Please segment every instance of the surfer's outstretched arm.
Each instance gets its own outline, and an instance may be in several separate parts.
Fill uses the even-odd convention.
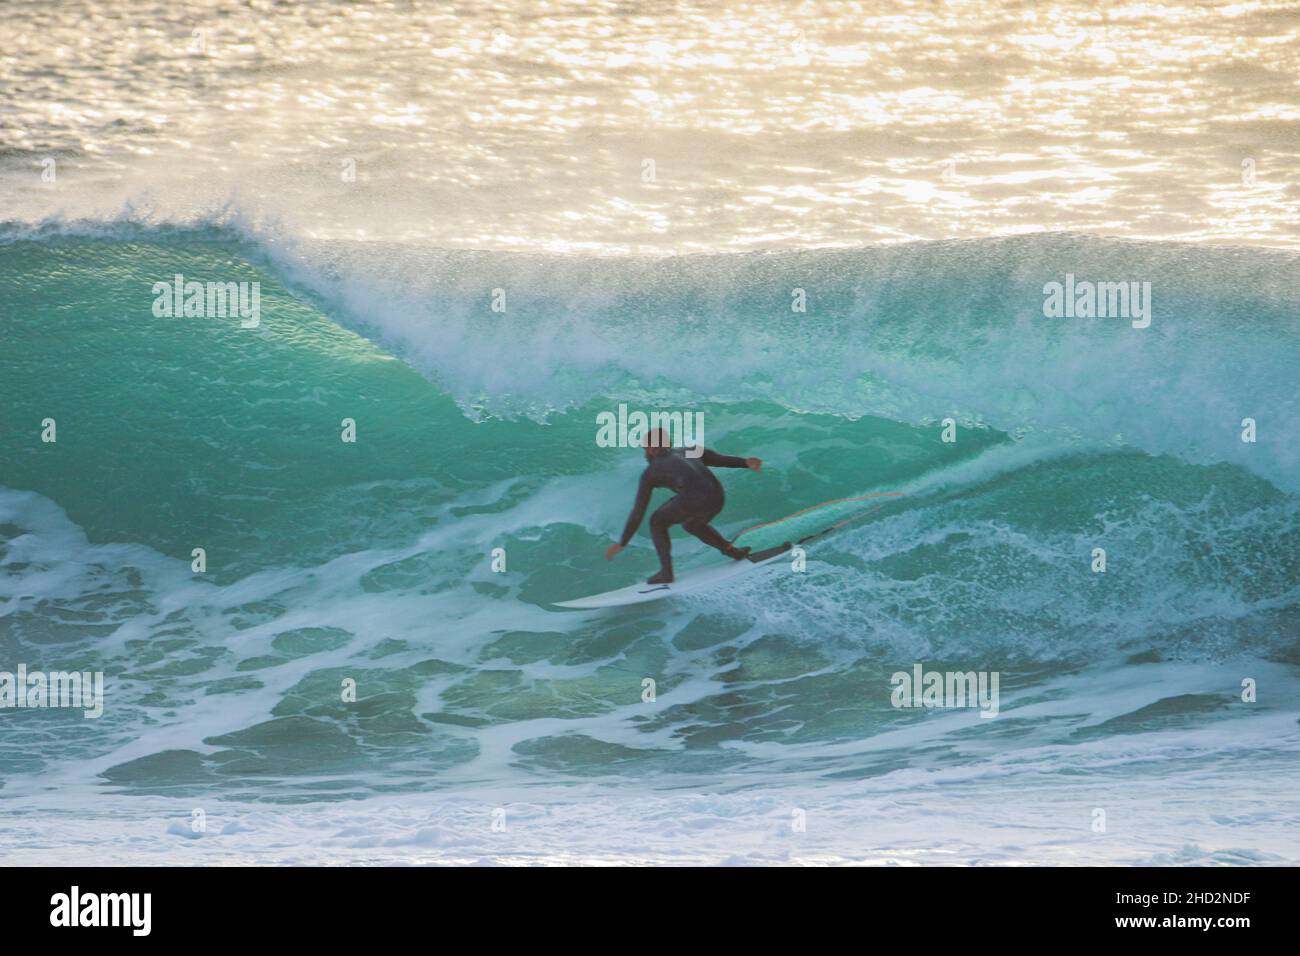
[[[755,458],[743,458],[735,456],[722,455],[706,447],[700,459],[705,465],[712,467],[737,468],[749,468],[757,472],[761,469],[761,459]]]
[[[648,471],[641,476],[637,494],[633,508],[628,518],[619,543],[621,547],[625,547],[637,531],[647,509],[654,487]]]

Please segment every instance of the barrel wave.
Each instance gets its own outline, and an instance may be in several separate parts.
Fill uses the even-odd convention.
[[[664,860],[788,859],[792,806],[822,820],[806,837],[831,859],[866,839],[884,861],[932,860],[941,845],[966,861],[1295,862],[1294,794],[1300,621],[1299,258],[1291,252],[1056,235],[838,250],[647,257],[551,256],[435,250],[415,244],[296,240],[215,223],[171,229],[122,223],[6,226],[0,239],[0,449],[0,656],[29,666],[105,672],[110,705],[97,721],[65,709],[28,713],[0,734],[1,800],[17,811],[98,793],[111,841],[143,861],[197,854],[251,859],[277,845],[286,859],[490,858],[496,852],[477,808],[498,800],[522,831],[514,853],[577,861],[623,846]],[[763,475],[721,473],[729,503],[716,524],[727,535],[831,499],[872,495],[867,513],[808,548],[806,571],[781,567],[692,598],[614,612],[557,612],[553,602],[626,585],[656,567],[645,529],[616,563],[601,557],[630,507],[641,462],[636,450],[598,447],[596,417],[619,406],[703,411],[708,446],[765,459]],[[916,711],[891,704],[891,676],[919,664],[940,671],[999,671],[1002,715]],[[154,316],[150,287],[174,276],[260,282],[262,322]],[[1152,322],[1043,316],[1044,285],[1066,276],[1151,282]],[[1108,842],[1088,826],[1092,806],[1119,805],[1130,836]],[[57,823],[36,835],[4,824],[19,855],[60,839]],[[1024,824],[1044,820],[1041,839],[1009,832],[999,810],[1012,793]],[[1159,808],[1166,796],[1207,835],[1189,845]],[[713,559],[693,538],[674,537],[682,567]],[[184,823],[192,804],[221,822],[200,836]],[[1269,779],[1243,797],[1233,781],[1267,767]]]

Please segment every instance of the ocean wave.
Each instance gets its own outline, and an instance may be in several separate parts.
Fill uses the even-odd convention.
[[[797,412],[886,417],[911,424],[939,424],[945,417],[1018,435],[1036,432],[1172,454],[1194,463],[1231,462],[1292,490],[1300,486],[1300,447],[1284,430],[1300,411],[1294,379],[1300,364],[1300,256],[1286,252],[1051,235],[840,250],[663,257],[573,257],[426,249],[417,244],[322,241],[301,238],[243,218],[237,205],[193,222],[156,224],[126,215],[113,221],[54,221],[0,230],[6,242],[84,237],[148,242],[234,241],[336,320],[376,341],[437,383],[472,417],[546,417],[597,400],[651,404],[769,400]],[[1045,318],[1044,286],[1068,275],[1091,281],[1150,281],[1153,316],[1147,329],[1124,319]],[[1257,441],[1242,441],[1246,418],[1256,421]],[[806,312],[790,308],[802,297]]]

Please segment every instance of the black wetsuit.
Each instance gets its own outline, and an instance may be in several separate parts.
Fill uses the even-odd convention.
[[[671,571],[671,554],[668,527],[679,523],[690,533],[705,543],[720,550],[729,549],[730,543],[708,524],[722,509],[725,501],[722,485],[707,467],[748,468],[745,458],[721,455],[706,448],[701,457],[687,458],[684,449],[675,448],[666,450],[651,460],[641,476],[635,503],[624,529],[620,542],[625,547],[640,525],[654,489],[663,487],[672,489],[676,494],[656,510],[650,520],[652,538],[663,569]]]

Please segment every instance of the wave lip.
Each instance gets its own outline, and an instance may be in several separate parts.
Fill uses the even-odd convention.
[[[427,249],[419,244],[338,242],[297,238],[275,223],[255,222],[236,204],[212,216],[164,225],[126,215],[115,221],[59,220],[0,228],[5,242],[92,237],[166,245],[197,241],[233,242],[336,320],[392,351],[445,389],[469,416],[534,417],[600,401],[653,403],[769,401],[794,411],[891,418],[910,424],[939,424],[945,417],[1021,436],[1032,432],[1129,446],[1202,464],[1232,462],[1292,492],[1300,487],[1300,443],[1288,439],[1287,423],[1300,419],[1300,396],[1294,386],[1300,351],[1300,254],[1055,235],[839,250],[636,258],[531,255]],[[1135,329],[1127,319],[1045,318],[1044,286],[1068,275],[1097,282],[1150,281],[1153,317],[1149,328]],[[806,312],[791,311],[796,296],[806,300]],[[123,252],[112,265],[129,267],[130,255]],[[1241,440],[1253,419],[1256,441]]]
[[[1100,240],[1067,235],[833,251],[625,260],[424,251],[400,246],[318,246],[279,258],[291,280],[320,298],[331,314],[393,350],[448,390],[467,412],[537,417],[602,398],[662,403],[702,394],[714,401],[774,401],[793,411],[889,417],[911,424],[937,423],[947,417],[1020,435],[1036,431],[1175,455],[1193,463],[1235,463],[1291,491],[1300,488],[1300,443],[1288,439],[1287,423],[1300,420],[1300,398],[1294,385],[1300,357],[1300,258],[1291,253]],[[1043,316],[1044,286],[1068,274],[1103,281],[1150,281],[1153,313],[1150,328],[1134,328],[1127,319],[1056,319]],[[809,302],[807,313],[790,311],[795,289]],[[1242,441],[1247,418],[1256,421],[1256,441]],[[492,312],[493,296],[505,296],[506,312]]]

